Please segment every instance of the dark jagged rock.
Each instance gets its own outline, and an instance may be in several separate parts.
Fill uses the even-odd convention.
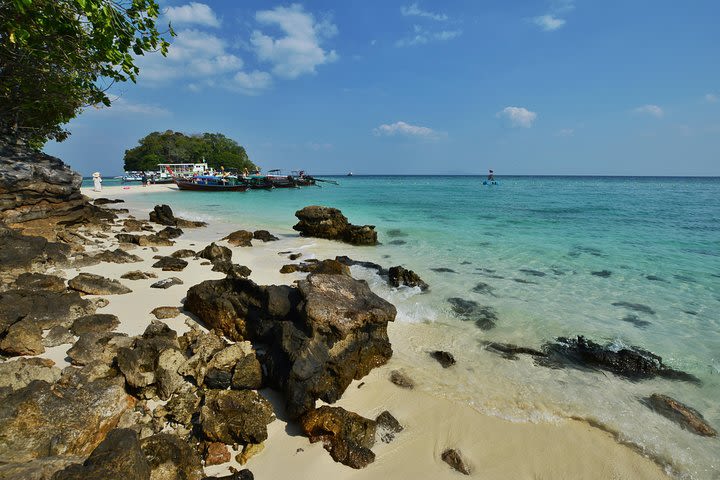
[[[151,471],[150,480],[200,480],[204,475],[200,456],[189,444],[178,436],[165,433],[160,433],[144,439],[140,442],[140,447],[148,462]]]
[[[104,295],[125,294],[130,293],[133,291],[119,282],[119,281],[106,278],[98,275],[87,273],[81,273],[69,281],[68,284],[69,288],[84,293],[94,295]]]
[[[437,350],[437,351],[430,352],[430,356],[440,363],[443,368],[447,368],[455,364],[456,362],[455,358],[451,353]]]
[[[196,252],[192,250],[188,249],[181,249],[172,253],[171,256],[177,258],[187,258],[194,257],[196,256]]]
[[[699,435],[709,437],[717,437],[717,431],[704,419],[702,415],[694,409],[668,396],[660,394],[654,394],[642,400],[644,404],[658,413],[663,416],[678,424],[683,428]]]
[[[115,425],[123,412],[134,405],[134,399],[125,393],[123,380],[116,378],[103,378],[79,385],[59,383],[52,385],[46,382],[37,380],[7,396],[0,405],[0,464],[7,463],[26,462],[49,455],[88,455]]]
[[[123,203],[126,201],[122,199],[110,199],[102,197],[101,198],[97,198],[92,202],[96,205],[103,205],[110,204]]]
[[[43,237],[23,235],[17,231],[0,225],[0,266],[0,284],[8,283],[23,273],[44,270],[47,266],[65,263],[71,250],[69,244],[50,242]],[[0,193],[0,205],[2,205],[2,193]],[[4,207],[0,206],[0,210]]]
[[[172,277],[170,278],[161,280],[150,285],[151,288],[166,289],[176,285],[181,285],[185,283],[182,280],[176,277]]]
[[[470,471],[462,459],[461,455],[459,451],[454,449],[446,449],[441,455],[441,459],[446,463],[452,468],[457,471],[465,475],[470,475]]]
[[[329,259],[318,261],[314,259],[311,259],[306,262],[302,262],[299,264],[289,264],[282,267],[279,273],[294,273],[299,271],[306,273],[319,273],[350,276],[350,271],[348,266],[335,260]]]
[[[363,468],[374,461],[375,455],[370,449],[375,444],[376,422],[339,407],[322,406],[305,414],[301,420],[301,427],[304,434],[313,442],[322,441],[325,448],[334,460],[356,469]]]
[[[180,350],[180,346],[175,332],[162,322],[153,320],[141,337],[136,338],[131,347],[120,347],[117,352],[117,365],[131,388],[138,389],[152,385],[156,386],[157,395],[163,400],[167,400],[179,386],[183,379],[177,371],[186,360]]]
[[[171,208],[167,205],[156,205],[149,216],[151,222],[157,223],[163,225],[184,228],[190,228],[203,227],[207,225],[205,222],[194,221],[190,221],[178,218],[175,217]]]
[[[603,270],[599,271],[593,271],[592,270],[591,275],[603,278],[607,278],[611,276],[612,274],[612,272],[608,270]]]
[[[238,340],[250,339],[253,343],[265,344],[267,352],[262,358],[271,386],[285,392],[288,415],[293,419],[312,409],[317,399],[332,403],[338,399],[353,379],[362,378],[374,367],[384,364],[393,355],[387,335],[387,322],[394,319],[396,312],[394,307],[371,292],[367,284],[345,275],[312,274],[305,280],[300,281],[297,288],[288,286],[259,286],[248,279],[230,279],[206,281],[189,289],[186,299],[185,308],[196,315],[209,327],[218,329],[231,339]]]
[[[346,256],[336,256],[335,260],[341,263],[350,267],[353,266],[358,266],[376,271],[379,275],[384,276],[388,276],[388,270],[376,263],[367,261],[360,261],[354,260]]]
[[[137,235],[125,233],[120,233],[115,235],[119,242],[124,243],[132,244],[145,247],[150,246],[152,247],[157,246],[173,246],[174,242],[168,238],[164,238],[156,234],[144,235]]]
[[[627,347],[619,348],[609,344],[604,346],[585,339],[582,335],[575,338],[558,337],[554,343],[546,343],[542,348],[548,357],[535,360],[544,366],[561,367],[566,366],[584,368],[597,368],[609,371],[626,378],[638,380],[658,376],[671,379],[700,383],[696,377],[687,373],[669,368],[663,364],[661,357],[638,347]]]
[[[117,264],[133,263],[142,261],[142,258],[136,255],[130,254],[119,248],[113,251],[105,251],[91,257],[93,261],[95,261],[98,263],[119,263]]]
[[[146,279],[157,278],[156,274],[152,272],[144,272],[137,270],[131,271],[124,274],[119,278],[131,280],[142,280]]]
[[[67,354],[72,364],[81,366],[90,364],[97,362],[108,365],[112,363],[115,358],[119,348],[131,345],[132,341],[127,335],[114,332],[104,334],[94,333],[83,334],[67,352]]]
[[[150,480],[151,470],[147,460],[141,448],[137,433],[129,429],[116,429],[109,432],[107,436],[92,452],[82,465],[77,464],[68,467],[54,474],[51,480],[76,480],[97,479]]]
[[[168,306],[160,306],[162,307],[157,307],[151,311],[151,314],[155,316],[158,319],[164,319],[173,318],[177,317],[180,313],[180,309],[178,307]]]
[[[256,239],[260,240],[264,242],[275,241],[279,240],[278,237],[277,237],[266,230],[257,230],[253,232],[253,238]]]
[[[300,252],[296,253],[290,253],[288,256],[289,259],[293,261],[298,259],[302,257],[302,253],[298,253]]]
[[[538,357],[547,357],[546,353],[527,347],[523,347],[512,344],[495,342],[485,342],[485,348],[489,351],[499,354],[508,359],[518,359],[517,354],[525,354]]]
[[[403,285],[411,287],[419,287],[423,292],[429,288],[428,284],[421,279],[414,271],[405,269],[401,266],[390,267],[388,271],[388,282],[391,286],[396,287]]]
[[[378,432],[383,443],[389,443],[393,441],[396,433],[402,432],[405,429],[391,413],[387,411],[383,411],[375,420],[377,425]]]
[[[476,302],[471,300],[467,300],[457,297],[447,298],[454,313],[464,320],[474,321],[477,327],[483,330],[488,330],[494,328],[498,319],[497,313],[493,307],[480,305]]]
[[[31,324],[42,330],[46,330],[58,325],[68,327],[72,324],[72,321],[81,316],[94,313],[96,309],[95,304],[88,300],[82,299],[78,292],[54,292],[50,290],[31,290],[22,289],[0,292],[0,335],[16,322],[21,321],[26,324]]]
[[[88,333],[104,333],[114,330],[120,323],[119,319],[117,316],[110,314],[93,314],[91,315],[81,317],[75,320],[70,328],[73,333],[78,336]]]
[[[62,292],[66,290],[65,279],[54,275],[48,275],[40,273],[24,273],[17,277],[14,285],[17,289],[40,290],[48,290],[54,292]]]
[[[204,436],[211,441],[219,441],[226,444],[241,443],[260,443],[267,439],[267,426],[274,418],[272,407],[269,402],[253,390],[207,390],[205,397],[205,404],[202,408],[200,416],[201,425]]]
[[[252,246],[251,240],[253,239],[253,233],[249,231],[243,230],[239,230],[234,232],[223,238],[225,240],[229,243],[234,246],[241,247],[248,247]]]
[[[213,242],[202,250],[197,253],[197,257],[209,260],[214,266],[221,265],[231,265],[232,251],[227,247],[217,245]]]
[[[59,325],[51,328],[47,333],[42,340],[43,346],[47,348],[50,348],[66,344],[71,344],[75,342],[75,336],[70,332],[68,328]]]
[[[57,368],[52,360],[41,358],[24,358],[9,362],[0,362],[0,388],[8,387],[12,390],[18,390],[25,387],[31,382],[35,380],[41,380],[52,384],[60,378],[61,370]]]
[[[45,350],[42,340],[42,331],[37,324],[29,321],[21,320],[11,325],[5,332],[5,336],[0,343],[0,351],[9,356],[28,355],[38,355],[44,352]]]
[[[414,389],[415,385],[414,381],[408,376],[404,373],[397,370],[393,370],[390,374],[389,380],[394,384],[402,388],[409,389]]]
[[[300,270],[300,265],[296,264],[287,264],[280,268],[280,273],[285,274],[294,273]]]
[[[160,268],[164,271],[182,271],[188,264],[188,262],[182,259],[169,256],[165,256],[160,258],[157,262],[152,265],[153,268]]]
[[[180,237],[184,233],[181,228],[172,227],[168,226],[161,230],[156,233],[157,236],[164,239],[172,239]]]
[[[347,218],[338,209],[319,206],[309,206],[295,212],[295,216],[300,220],[292,229],[299,231],[301,236],[313,237],[344,241],[356,245],[377,245],[377,233],[372,225],[357,226],[349,223]]]
[[[622,301],[620,302],[615,302],[611,305],[615,306],[624,308],[641,313],[645,313],[650,315],[654,315],[655,311],[650,307],[646,305]]]

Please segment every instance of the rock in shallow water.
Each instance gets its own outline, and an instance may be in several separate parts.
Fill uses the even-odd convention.
[[[650,397],[643,399],[643,403],[658,413],[678,424],[683,428],[702,436],[713,437],[717,437],[717,431],[704,419],[703,415],[692,408],[668,396],[660,394],[653,394]]]
[[[408,270],[401,266],[390,267],[388,271],[388,283],[394,287],[399,287],[403,285],[411,287],[419,287],[423,292],[429,288],[428,284],[421,279],[414,271]]]
[[[313,237],[344,241],[356,245],[377,245],[377,233],[372,225],[357,226],[351,224],[339,209],[320,206],[308,206],[294,213],[300,221],[292,228],[300,232],[301,236]]]
[[[582,335],[572,338],[558,337],[554,343],[546,343],[543,347],[546,357],[535,360],[542,365],[554,367],[561,367],[600,368],[630,379],[640,379],[651,378],[656,376],[695,383],[701,383],[696,377],[687,373],[669,368],[662,361],[661,357],[645,350],[634,346],[620,348],[612,344],[600,345],[584,338]]]
[[[455,364],[456,360],[452,354],[448,352],[437,350],[439,351],[430,352],[430,356],[440,363],[443,368],[447,368]]]

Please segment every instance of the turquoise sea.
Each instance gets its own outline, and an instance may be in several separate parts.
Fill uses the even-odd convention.
[[[397,321],[433,327],[433,346],[454,352],[473,368],[461,369],[451,385],[446,380],[441,394],[474,405],[479,411],[516,421],[551,421],[571,417],[591,421],[658,461],[679,478],[720,479],[720,440],[695,436],[649,410],[639,400],[652,393],[665,393],[699,410],[717,430],[720,426],[720,178],[576,177],[500,177],[500,186],[482,186],[482,177],[442,176],[325,177],[340,183],[298,189],[228,193],[171,191],[139,195],[146,204],[167,203],[180,215],[253,228],[264,225],[270,230],[291,236],[295,210],[313,204],[339,207],[352,223],[376,225],[382,246],[347,249],[351,257],[390,266],[400,264],[415,271],[432,287],[428,293],[389,289],[373,272],[359,272],[377,292],[395,303],[399,312]],[[639,346],[661,356],[669,366],[692,373],[703,381],[700,385],[668,380],[627,381],[601,371],[555,370],[535,365],[531,359],[506,360],[483,349],[484,341],[508,342],[537,348],[556,337],[582,335],[599,343]],[[446,299],[457,296],[495,309],[498,326],[485,332],[456,316]],[[628,308],[627,304],[638,304],[648,308]],[[418,348],[428,348],[426,336]]]

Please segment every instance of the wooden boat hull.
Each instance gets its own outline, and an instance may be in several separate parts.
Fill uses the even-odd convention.
[[[249,187],[246,185],[231,185],[209,184],[205,184],[186,181],[176,180],[175,182],[177,186],[180,190],[199,191],[246,191]]]

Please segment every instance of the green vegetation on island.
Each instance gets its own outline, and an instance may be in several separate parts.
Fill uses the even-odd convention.
[[[48,139],[63,141],[69,134],[62,126],[76,116],[86,106],[112,104],[106,92],[112,84],[129,80],[134,82],[139,71],[136,61],[137,56],[158,50],[165,56],[169,44],[162,36],[174,34],[168,25],[167,33],[158,31],[156,22],[160,13],[158,3],[153,0],[1,0],[0,5],[0,135],[24,141],[39,149]]]
[[[227,169],[255,171],[256,167],[250,160],[244,148],[235,141],[219,133],[208,133],[187,135],[170,130],[163,132],[154,132],[139,140],[139,146],[126,150],[124,158],[124,167],[126,171],[157,170],[157,165],[163,163],[207,163],[209,167],[216,169],[223,167]]]

